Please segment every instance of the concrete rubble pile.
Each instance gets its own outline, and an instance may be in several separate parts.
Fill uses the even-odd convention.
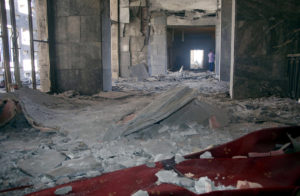
[[[200,87],[206,83],[214,84],[214,78],[204,76],[203,83],[198,81],[193,83],[190,79],[183,80],[183,85],[172,84],[171,86],[163,86],[166,78],[174,76],[161,77],[162,82],[157,79],[157,83],[161,83],[165,92],[159,95],[153,94],[120,93],[116,91],[109,94],[103,93],[89,99],[81,99],[81,94],[71,98],[51,96],[27,89],[21,89],[9,96],[20,103],[22,111],[26,111],[26,116],[36,123],[31,123],[22,115],[18,118],[14,117],[1,128],[0,135],[0,191],[21,186],[31,186],[26,189],[13,192],[16,196],[83,178],[93,177],[109,172],[144,164],[152,168],[154,162],[173,158],[178,162],[182,161],[184,155],[202,150],[212,145],[218,145],[232,140],[254,130],[266,127],[276,126],[295,125],[300,123],[300,105],[292,100],[274,97],[236,101],[229,98],[225,86],[223,90],[210,91]],[[184,187],[190,187],[196,191],[194,180],[194,186],[190,186],[188,180],[184,180]],[[209,158],[210,154],[205,154],[203,158]],[[138,85],[133,91],[139,92]],[[192,73],[182,77],[192,77]],[[2,101],[6,99],[2,94],[1,97]],[[40,129],[44,127],[51,127],[48,129]],[[131,85],[130,82],[124,84]]]
[[[227,82],[223,82],[218,80],[214,74],[207,72],[195,72],[187,71],[183,70],[182,72],[170,72],[166,75],[157,76],[153,76],[142,80],[139,80],[135,78],[120,78],[117,80],[113,81],[113,89],[118,90],[126,91],[131,90],[136,90],[150,92],[155,93],[159,92],[163,92],[170,89],[175,86],[180,86],[184,85],[194,89],[198,89],[201,93],[202,92],[206,94],[217,93],[224,93],[228,92],[229,87]]]

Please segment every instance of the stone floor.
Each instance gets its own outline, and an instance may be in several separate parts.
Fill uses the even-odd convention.
[[[219,82],[212,73],[208,72],[195,73],[191,72],[175,72],[163,77],[152,77],[140,82],[134,79],[121,79],[113,83],[114,92],[122,91],[131,96],[118,97],[115,92],[111,99],[108,95],[82,96],[75,92],[69,92],[58,95],[49,95],[27,89],[22,89],[11,94],[0,93],[0,98],[13,97],[18,99],[28,114],[37,122],[47,127],[52,127],[53,131],[43,132],[31,127],[22,116],[0,130],[0,191],[6,189],[29,185],[34,185],[24,190],[8,193],[2,195],[20,195],[76,180],[100,175],[104,173],[134,166],[166,159],[176,155],[180,156],[201,150],[208,146],[222,144],[259,128],[293,125],[300,125],[300,104],[294,100],[283,98],[271,97],[258,99],[230,100],[228,93],[228,84],[224,82]],[[126,137],[121,137],[111,141],[103,139],[109,131],[116,131],[120,128],[119,123],[129,121],[149,104],[156,100],[158,96],[178,86],[187,86],[197,91],[195,99],[197,103],[209,105],[222,113],[223,117],[229,120],[221,128],[212,128],[207,120],[197,121],[198,116],[202,118],[207,110],[194,113],[183,113],[187,115],[195,115],[183,118],[181,123],[164,120],[149,128]],[[194,121],[185,121],[188,119],[197,119]]]

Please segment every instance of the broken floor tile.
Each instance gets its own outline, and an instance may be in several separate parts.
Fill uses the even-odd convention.
[[[173,172],[175,171],[169,170],[162,170],[160,171],[155,174],[158,178],[159,183],[166,183],[179,184],[179,181],[177,173]]]
[[[54,194],[57,195],[65,195],[71,192],[72,190],[72,186],[65,186],[67,187],[63,187],[55,190]]]
[[[174,146],[170,143],[168,141],[160,140],[148,140],[147,142],[143,142],[142,145],[145,152],[149,154],[153,157],[154,157],[160,154],[164,155],[168,155],[173,154],[174,148]]]
[[[43,152],[28,159],[22,160],[17,163],[17,166],[26,173],[32,176],[38,176],[42,174],[44,174],[48,172],[56,167],[64,161],[66,157],[60,153],[54,150],[48,150]]]
[[[130,196],[149,196],[148,192],[146,191],[138,190],[140,191],[138,191],[135,193]]]
[[[62,162],[62,166],[59,167],[52,170],[48,172],[48,176],[49,175],[54,178],[57,178],[61,176],[71,176],[78,175],[82,173],[85,173],[92,170],[97,170],[101,171],[102,169],[101,164],[96,161],[94,157],[90,156],[86,157],[84,157],[77,159],[69,160]]]

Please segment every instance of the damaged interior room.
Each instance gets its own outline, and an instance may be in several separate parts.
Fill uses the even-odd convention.
[[[59,195],[82,196],[90,195],[111,196],[178,196],[281,195],[300,196],[300,0],[0,0],[0,22],[1,26],[0,43],[0,196],[20,195],[37,196]]]

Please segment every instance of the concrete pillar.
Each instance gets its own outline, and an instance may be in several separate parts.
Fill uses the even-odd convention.
[[[220,80],[224,81],[228,81],[230,80],[230,76],[231,56],[231,41],[232,33],[231,35],[232,23],[232,0],[222,0],[221,17],[221,47],[220,68]]]
[[[111,91],[112,89],[112,81],[111,62],[111,29],[110,10],[110,0],[103,0],[102,3],[104,4],[102,4],[104,8],[101,14],[102,22],[101,20],[102,26],[102,51],[102,75],[103,73],[102,82],[102,90],[105,91]]]
[[[118,0],[110,0],[110,18],[112,22],[111,27],[111,64],[112,78],[117,79],[118,79],[119,75],[119,18],[118,20],[119,16],[118,10],[119,10]]]
[[[110,20],[109,3],[104,7],[102,5],[107,2],[99,0],[70,1],[70,4],[64,1],[58,0],[60,1],[52,1],[55,8],[54,11],[54,50],[55,54],[50,58],[55,60],[55,72],[57,91],[75,90],[82,94],[90,95],[97,93],[102,90],[107,90],[106,87],[109,89],[111,79],[110,64],[110,55],[104,57],[107,59],[102,59],[104,54],[110,54]],[[106,19],[101,19],[104,15]],[[103,81],[108,82],[104,85]],[[101,14],[105,11],[105,15]],[[49,35],[49,39],[53,36]],[[104,62],[104,68],[102,66]]]
[[[220,78],[220,65],[221,49],[221,15],[219,11],[217,13],[217,19],[215,35],[216,36],[215,41],[216,39],[215,53],[216,59],[215,72],[218,78]]]
[[[117,79],[119,78],[119,43],[118,28],[118,24],[112,24],[111,27],[111,64],[112,74],[112,78]]]
[[[230,94],[231,98],[234,98],[234,91],[233,87],[234,81],[234,75],[235,57],[235,28],[236,10],[236,0],[232,0],[232,12],[231,17],[232,15],[231,36],[231,47],[230,64]]]
[[[167,18],[165,14],[161,13],[153,13],[151,17],[151,25],[152,29],[150,39],[148,54],[148,58],[149,72],[151,76],[159,75],[163,75],[166,74],[167,68],[167,33],[166,28],[167,30]]]
[[[40,79],[41,91],[44,92],[49,92],[50,90],[51,85],[50,80],[50,69],[49,48],[49,43],[47,42],[40,42],[38,45],[38,56],[41,58],[38,58],[39,63]],[[36,10],[36,14],[38,34],[38,39],[43,41],[47,41],[48,39],[48,31],[47,10],[47,1],[43,0],[36,0],[35,2]]]

